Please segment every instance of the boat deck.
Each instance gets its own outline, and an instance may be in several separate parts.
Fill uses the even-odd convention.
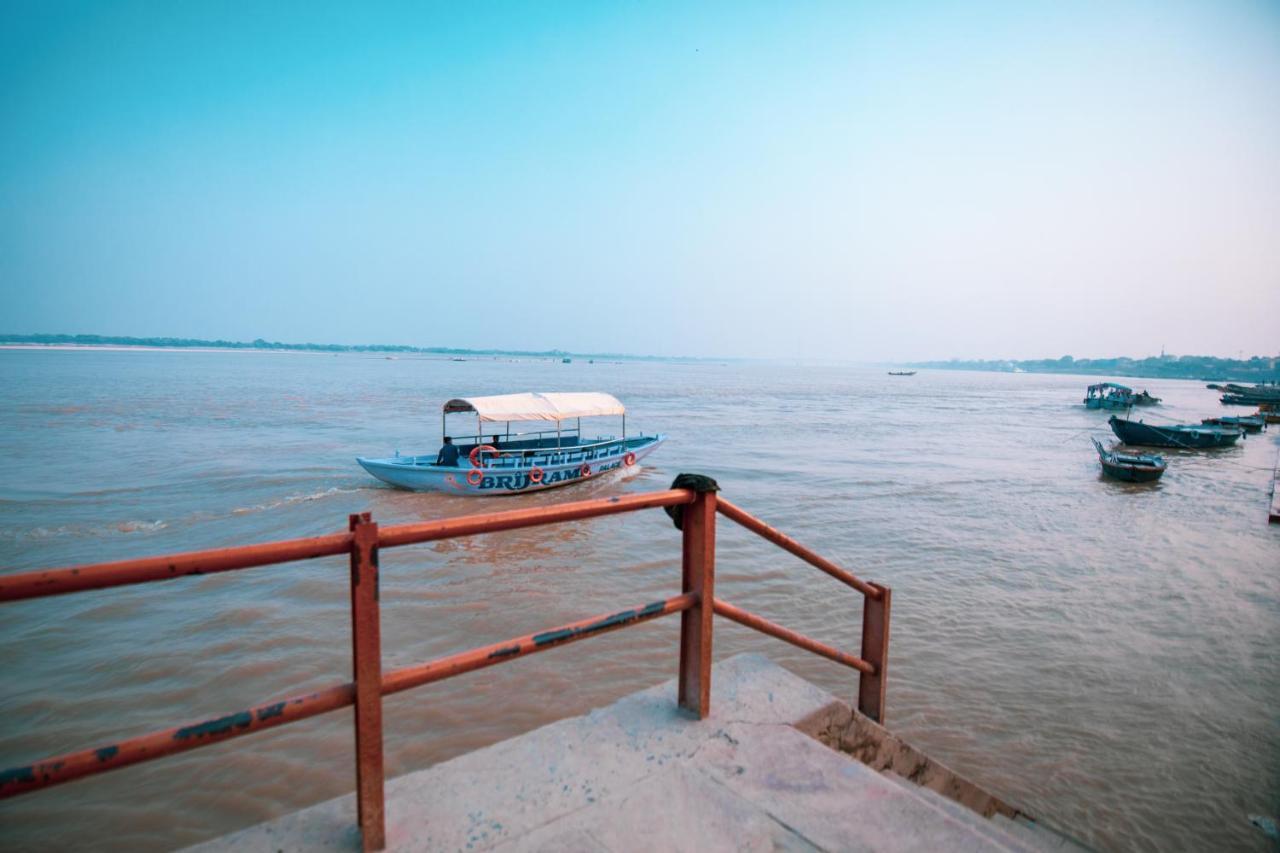
[[[484,453],[485,468],[509,469],[529,466],[535,464],[544,466],[609,459],[622,456],[629,451],[654,442],[655,436],[639,436],[620,439],[611,437],[591,438],[580,441],[577,437],[567,438],[558,444],[554,438],[505,442],[497,445],[498,454]],[[391,460],[403,464],[436,467],[437,452],[423,455],[401,456]],[[459,444],[459,467],[468,467],[468,454],[478,446],[495,446],[480,444]]]

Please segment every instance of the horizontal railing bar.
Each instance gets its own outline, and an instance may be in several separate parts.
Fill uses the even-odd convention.
[[[425,522],[379,527],[379,547],[391,547],[582,519],[657,507],[663,507],[692,503],[696,493],[686,489],[671,490],[565,503],[546,507],[521,509]]]
[[[756,615],[716,598],[713,607],[715,613],[745,626],[751,628],[870,675],[875,673],[875,666],[863,659],[818,642]]]
[[[504,662],[513,658],[534,653],[689,609],[697,603],[698,596],[692,592],[630,609],[592,617],[548,630],[481,647],[425,663],[395,670],[384,675],[382,692],[384,696]]]
[[[348,553],[352,539],[350,532],[322,536],[137,559],[5,575],[0,575],[0,602],[42,597],[196,575],[207,574]]]
[[[54,786],[79,778],[182,752],[332,711],[354,703],[355,685],[349,683],[331,687],[312,693],[266,704],[213,719],[151,733],[100,747],[67,754],[31,764],[0,771],[0,799]]]
[[[747,529],[786,550],[838,580],[855,589],[872,599],[878,600],[883,596],[879,590],[760,520],[720,496],[717,501],[717,511]]]
[[[330,535],[113,562],[0,575],[0,602],[20,600],[262,566],[266,565],[349,553],[352,539],[349,532]],[[378,547],[391,547],[621,513],[648,508],[691,503],[695,494],[689,490],[672,490],[583,501],[412,524],[381,527]]]
[[[356,685],[347,683],[297,697],[268,703],[239,712],[33,763],[0,771],[0,800],[80,778],[181,752],[353,705]],[[382,679],[381,694],[385,696],[565,644],[609,632],[691,608],[697,601],[697,595],[686,594],[631,609],[592,617],[569,624],[386,673]]]

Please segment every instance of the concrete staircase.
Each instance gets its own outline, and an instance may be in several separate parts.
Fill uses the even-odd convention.
[[[742,655],[715,665],[711,717],[693,721],[676,709],[674,681],[630,696],[581,717],[567,719],[387,783],[388,850],[611,851],[658,850],[1018,851],[1077,850],[1081,847],[1000,803],[990,818],[952,799],[829,747],[796,724],[847,719],[848,707],[827,693],[756,655]],[[346,796],[201,845],[200,850],[358,850],[353,796]]]

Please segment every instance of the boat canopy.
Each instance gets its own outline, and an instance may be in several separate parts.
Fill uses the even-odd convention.
[[[562,392],[540,393],[532,392],[491,396],[451,399],[443,407],[444,413],[475,412],[481,422],[542,421],[561,421],[581,417],[622,415],[626,413],[623,404],[610,394],[598,392]]]
[[[1105,382],[1089,386],[1088,391],[1101,391],[1107,389],[1115,389],[1126,392],[1132,393],[1132,388],[1115,383]]]

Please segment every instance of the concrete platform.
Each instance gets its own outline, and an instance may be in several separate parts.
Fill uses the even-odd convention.
[[[796,723],[831,733],[855,716],[840,700],[757,655],[739,655],[714,666],[711,717],[695,721],[677,710],[674,681],[628,696],[606,708],[559,722],[386,783],[388,850],[532,851],[745,850],[1021,851],[1063,849],[1073,843],[1041,829],[998,800],[992,810],[999,822],[900,777],[892,778],[803,732]],[[353,794],[200,845],[194,850],[359,850]]]

